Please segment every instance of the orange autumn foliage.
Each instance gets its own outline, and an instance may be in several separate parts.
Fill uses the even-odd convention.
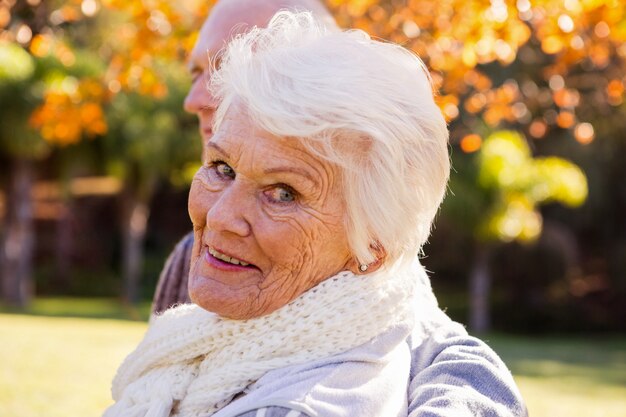
[[[43,104],[34,111],[29,120],[29,124],[34,128],[39,130],[43,138],[48,142],[63,146],[77,143],[83,137],[93,137],[104,134],[108,131],[101,103],[107,98],[104,90],[98,81],[91,79],[80,80],[76,89],[70,92],[58,90],[50,90],[45,93]]]
[[[492,128],[508,123],[530,132],[531,123],[540,120],[547,131],[537,136],[539,123],[534,125],[532,137],[542,137],[554,128],[574,129],[578,122],[578,107],[592,98],[616,107],[623,102],[624,86],[623,69],[626,65],[626,2],[619,0],[490,0],[325,0],[341,27],[363,29],[375,37],[397,42],[417,52],[430,68],[442,111],[450,124],[464,115],[464,125],[471,130],[484,123]],[[216,0],[147,1],[100,0],[98,8],[126,16],[118,25],[107,33],[107,68],[98,82],[109,94],[130,91],[160,99],[169,93],[159,73],[158,63],[165,61],[182,62],[195,41],[195,33]],[[53,55],[70,68],[75,62],[73,48],[63,41],[62,31],[52,26],[44,31],[34,31],[28,48],[35,57]],[[53,104],[55,92],[46,93],[42,107],[33,114],[33,125],[49,127],[42,134],[46,140],[72,142],[76,130],[58,118],[64,128],[52,129],[53,119],[44,115],[79,106],[71,99],[65,105]],[[66,25],[78,23],[88,17],[82,8],[86,0],[67,0],[50,12],[49,20]],[[539,65],[541,69],[533,79],[525,80],[493,76],[505,71],[513,65]],[[12,29],[5,17],[13,6],[0,1],[0,35]],[[584,72],[595,76],[593,84],[602,90],[592,94],[585,92],[590,82],[580,75],[581,67]],[[550,78],[556,75],[562,76],[563,84],[559,89],[550,87]],[[466,132],[452,137],[457,143]],[[93,104],[101,106],[103,102],[94,100]],[[566,109],[567,115],[558,117]],[[58,130],[62,135],[51,135]]]
[[[182,61],[195,42],[196,33],[215,1],[216,0],[188,0],[181,2],[174,2],[162,0],[131,2],[120,0],[103,0],[103,6],[123,13],[128,16],[128,21],[120,28],[116,45],[106,76],[107,83],[113,80],[117,81],[122,89],[134,91],[157,98],[161,98],[167,95],[167,87],[160,78],[155,68],[157,60],[175,60]]]
[[[453,110],[462,108],[470,118],[463,121],[471,130],[472,120],[484,122],[493,129],[502,124],[516,124],[522,129],[532,130],[532,137],[542,137],[553,127],[573,130],[577,125],[577,108],[582,103],[580,91],[587,87],[586,81],[575,73],[581,62],[588,62],[584,70],[605,81],[607,86],[603,96],[593,95],[594,99],[616,106],[623,102],[623,79],[612,79],[626,64],[626,2],[618,0],[548,0],[526,1],[432,0],[384,1],[328,0],[340,24],[345,27],[358,27],[376,36],[400,43],[414,50],[424,59],[433,73],[436,88],[441,96],[439,103],[446,118],[451,122],[462,113]],[[521,85],[512,80],[494,82],[485,70],[485,65],[496,63],[504,69],[513,62],[530,63],[539,59],[537,53],[549,57],[542,79],[534,79],[522,94]],[[564,87],[552,91],[547,87],[551,76],[560,74],[564,80]],[[462,148],[461,137],[456,137]],[[539,47],[528,46],[532,42]]]

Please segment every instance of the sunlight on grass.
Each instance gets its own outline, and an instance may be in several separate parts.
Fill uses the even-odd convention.
[[[49,317],[0,313],[0,359],[0,417],[97,417],[110,403],[110,384],[116,370],[123,359],[138,343],[147,327],[146,323],[121,320]],[[557,338],[545,339],[498,335],[490,337],[488,341],[503,358],[513,372],[528,406],[531,417],[626,417],[626,338]],[[42,314],[52,315],[47,309]],[[118,311],[114,316],[124,316]]]
[[[123,359],[135,346],[142,336],[147,324],[142,322],[21,316],[17,315],[0,315],[0,334],[2,338],[0,345],[0,356],[2,363],[0,370],[0,416],[13,417],[45,417],[99,416],[111,401],[109,387],[115,371]]]
[[[536,338],[509,336],[495,336],[488,342],[502,357],[513,373],[527,404],[530,417],[566,416],[571,417],[626,417],[626,338],[601,338],[592,336],[573,338]]]
[[[531,417],[557,417],[561,416],[574,417],[624,417],[626,413],[626,387],[610,386],[604,384],[592,385],[589,381],[569,379],[554,379],[548,378],[516,376],[516,380],[525,399]]]
[[[123,304],[120,300],[107,298],[83,298],[61,297],[36,297],[26,309],[16,309],[0,305],[0,313],[12,313],[34,315],[39,316],[62,317],[105,318],[114,319],[139,320],[146,321],[150,313],[150,302],[143,302],[136,306]]]

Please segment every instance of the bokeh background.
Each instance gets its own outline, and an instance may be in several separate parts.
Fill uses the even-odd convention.
[[[626,416],[626,103],[626,3],[619,0],[326,0],[341,27],[363,29],[376,37],[391,40],[417,52],[429,66],[440,106],[449,123],[453,171],[448,194],[422,261],[431,272],[433,286],[448,314],[488,340],[510,365],[534,416]],[[160,269],[177,240],[192,228],[185,207],[190,179],[199,165],[200,143],[195,118],[183,112],[182,102],[190,83],[184,61],[213,2],[205,0],[22,0],[0,0],[0,289],[0,416],[98,415],[109,402],[107,386],[118,363],[141,337]]]

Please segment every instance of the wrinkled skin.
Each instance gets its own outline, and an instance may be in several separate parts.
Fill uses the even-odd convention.
[[[256,127],[248,116],[243,106],[236,102],[230,107],[219,129],[205,147],[204,165],[194,177],[189,198],[189,211],[195,232],[189,283],[189,291],[192,301],[207,310],[231,319],[246,319],[265,315],[281,307],[324,280],[348,268],[356,273],[356,265],[349,248],[344,224],[345,206],[341,191],[339,169],[313,156],[295,139],[277,137]],[[250,264],[246,266],[232,264],[219,259],[209,253],[209,248]]]

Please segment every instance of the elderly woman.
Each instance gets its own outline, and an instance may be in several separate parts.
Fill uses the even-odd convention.
[[[415,416],[523,415],[525,411],[511,377],[494,353],[467,334],[438,308],[417,254],[428,237],[431,223],[444,194],[449,170],[446,125],[435,103],[427,72],[418,58],[397,45],[375,41],[360,31],[339,32],[326,30],[308,13],[280,12],[266,29],[256,29],[231,41],[209,86],[219,101],[212,138],[205,146],[204,165],[195,176],[189,198],[189,212],[195,229],[189,283],[191,303],[173,307],[154,319],[143,341],[121,366],[113,382],[114,403],[104,416],[250,416]]]

